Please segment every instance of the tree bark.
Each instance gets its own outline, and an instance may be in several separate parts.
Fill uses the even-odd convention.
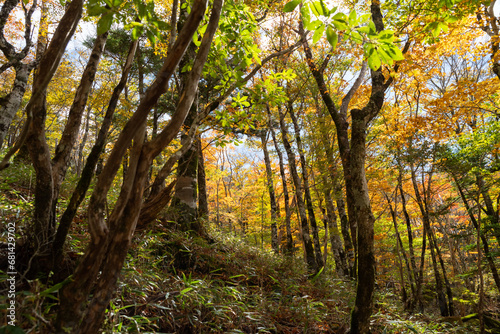
[[[46,104],[46,95],[47,87],[53,76],[65,51],[66,46],[74,32],[82,14],[83,0],[73,0],[69,5],[55,32],[53,37],[47,49],[43,54],[33,82],[33,93],[26,108],[27,117],[26,130],[26,138],[30,155],[36,174],[35,197],[34,211],[32,223],[32,232],[28,242],[37,256],[50,254],[50,247],[55,231],[55,206],[59,183],[54,180],[54,176],[50,150],[47,144],[45,134]]]
[[[301,165],[302,176],[304,193],[307,210],[312,232],[316,261],[317,268],[320,268],[324,266],[324,262],[322,256],[317,223],[316,220],[311,196],[309,182],[309,178],[307,170],[307,165],[300,135],[300,129],[298,125],[297,119],[294,112],[293,106],[294,105],[290,104],[288,110],[290,116],[294,127],[296,143]]]
[[[277,209],[276,198],[274,189],[273,174],[269,155],[267,147],[267,137],[268,131],[263,131],[260,135],[262,149],[264,154],[264,159],[266,171],[267,186],[270,198],[271,216],[271,243],[273,251],[277,254],[279,253],[278,235],[277,228]]]
[[[281,180],[283,191],[285,211],[285,218],[286,240],[286,244],[284,253],[290,255],[294,253],[293,241],[291,229],[291,212],[289,202],[290,198],[289,197],[288,186],[282,153],[277,141],[275,133],[271,120],[271,115],[270,111],[269,106],[266,106],[266,110],[268,115],[268,122],[270,125],[270,130],[274,145],[276,151],[278,155],[280,171]]]
[[[425,192],[425,185],[423,181],[424,197],[420,192],[413,163],[411,163],[411,177],[415,194],[416,200],[420,210],[425,233],[429,236],[429,246],[431,253],[431,257],[436,283],[436,289],[440,311],[442,316],[450,316],[450,311],[446,302],[446,298],[443,291],[443,286],[440,273],[437,265],[436,254],[435,254],[437,246],[433,238],[433,234],[430,223],[430,216],[428,207],[429,203],[429,193],[433,170],[429,173],[427,186],[428,190]]]
[[[335,213],[335,209],[332,197],[331,196],[331,192],[329,189],[325,189],[324,193],[326,205],[326,219],[327,219],[331,245],[336,265],[336,271],[339,276],[349,276],[349,270],[347,262],[346,255],[344,251],[340,237],[340,233],[338,229],[337,222],[337,217]]]
[[[298,175],[295,157],[288,139],[288,132],[284,120],[285,116],[279,108],[278,109],[280,120],[279,119],[281,130],[283,143],[288,157],[288,163],[291,175],[295,186],[297,210],[298,210],[304,248],[305,260],[310,271],[315,272],[318,270],[313,244],[309,232],[309,226],[305,207],[302,196],[302,183]]]
[[[368,333],[370,329],[370,323],[369,319],[371,315],[375,278],[374,231],[374,217],[372,213],[364,167],[366,150],[366,136],[368,129],[368,124],[377,116],[383,105],[385,96],[385,91],[392,81],[391,77],[386,81],[381,69],[375,71],[371,69],[371,91],[369,100],[363,108],[351,110],[351,136],[349,137],[348,130],[349,126],[347,112],[350,101],[362,82],[366,65],[364,64],[359,76],[349,91],[343,99],[339,110],[337,108],[324,81],[323,72],[314,64],[312,52],[307,42],[302,23],[299,23],[299,31],[304,41],[304,49],[308,66],[316,82],[323,100],[336,126],[339,149],[343,166],[346,189],[349,218],[351,225],[351,236],[357,251],[357,276],[358,280],[355,305],[351,314],[351,333]],[[380,2],[374,0],[371,5],[372,20],[378,32],[384,30],[383,18],[380,8]]]
[[[73,276],[73,281],[60,291],[60,305],[57,322],[58,332],[63,333],[64,329],[77,327],[81,318],[81,309],[94,283],[105,256],[109,259],[103,266],[110,265],[100,279],[80,333],[97,333],[100,323],[123,262],[139,213],[144,184],[152,160],[178,133],[191,106],[212,39],[218,24],[222,1],[216,1],[212,10],[212,15],[191,72],[191,78],[171,119],[162,132],[154,139],[142,147],[140,159],[133,158],[139,161],[139,167],[136,174],[129,171],[133,182],[126,182],[107,225],[104,220],[105,200],[124,154],[134,137],[144,139],[142,130],[150,110],[157,102],[159,97],[166,91],[169,79],[179,62],[204,16],[207,2],[200,0],[193,3],[191,12],[155,80],[146,92],[136,111],[124,127],[100,174],[91,197],[88,212],[88,220],[91,236],[91,241]],[[117,225],[122,226],[125,230],[116,230]],[[124,219],[123,224],[116,224],[120,219]]]
[[[24,25],[25,29],[24,39],[25,45],[22,50],[16,52],[15,47],[7,41],[4,35],[4,30],[9,16],[14,8],[19,4],[19,0],[6,0],[0,10],[0,50],[8,61],[0,67],[0,74],[11,67],[15,70],[15,78],[9,93],[5,96],[0,98],[0,148],[1,148],[11,123],[20,107],[22,100],[24,96],[31,71],[37,64],[34,60],[24,64],[22,61],[28,55],[29,51],[33,44],[31,31],[32,27],[31,20],[33,13],[37,6],[37,1],[35,0],[29,10],[24,9],[25,19]]]
[[[208,220],[209,215],[208,200],[207,188],[205,168],[203,150],[202,145],[201,136],[197,136],[196,144],[196,148],[198,153],[198,176],[197,174],[198,182],[198,217],[202,219]]]
[[[488,241],[484,234],[485,233],[480,233],[480,238],[483,245],[484,254],[486,258],[496,285],[498,291],[500,292],[500,276],[494,262],[493,256],[490,251]],[[474,215],[472,209],[469,204],[466,197],[462,187],[458,181],[455,175],[452,175],[453,179],[458,190],[463,203],[468,213],[470,219],[475,229],[477,230],[479,229],[479,225],[478,221]]]
[[[408,274],[410,288],[413,296],[416,294],[415,283],[413,280],[412,270],[409,263],[408,259],[399,231],[397,221],[397,217],[396,208],[393,208],[391,201],[388,195],[384,194],[386,198],[389,208],[395,230],[396,235],[397,239],[398,250],[398,256],[402,254]],[[401,272],[402,287],[403,291],[403,303],[406,309],[411,309],[410,304],[406,298],[406,294],[404,278]]]
[[[68,205],[61,217],[58,229],[55,236],[52,249],[53,259],[53,267],[55,268],[57,263],[61,262],[63,246],[70,228],[72,222],[83,199],[90,185],[102,152],[105,146],[107,137],[114,113],[116,109],[120,95],[126,84],[138,43],[138,41],[133,41],[130,46],[126,62],[123,68],[121,77],[119,83],[114,89],[111,97],[95,143],[91,151],[88,156],[82,171],[81,176],[75,189],[72,194]]]

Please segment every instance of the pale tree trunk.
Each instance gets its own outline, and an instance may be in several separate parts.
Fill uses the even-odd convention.
[[[87,110],[87,114],[85,122],[85,128],[83,137],[78,147],[76,166],[76,173],[78,177],[81,177],[84,161],[84,152],[85,146],[87,142],[89,130],[90,117],[92,108],[88,106]]]
[[[15,77],[10,92],[5,96],[0,98],[0,149],[2,146],[10,125],[21,105],[22,100],[24,96],[31,71],[36,66],[36,62],[32,61],[28,63],[21,62],[28,54],[33,44],[31,31],[32,27],[31,20],[33,13],[37,6],[37,0],[34,0],[32,6],[28,9],[24,8],[25,30],[24,38],[25,45],[21,51],[17,52],[14,46],[7,41],[4,35],[4,30],[9,16],[14,8],[19,4],[20,0],[6,0],[0,10],[0,50],[8,61],[0,67],[0,73],[2,73],[12,66],[15,72]]]
[[[101,324],[105,310],[113,293],[118,276],[124,262],[141,208],[144,186],[153,160],[177,135],[195,98],[197,88],[213,37],[217,28],[223,1],[214,1],[211,17],[190,74],[190,78],[184,88],[183,94],[172,117],[161,133],[150,142],[141,145],[140,141],[144,139],[144,129],[149,112],[157,102],[159,97],[166,91],[168,81],[178,64],[204,16],[206,5],[206,1],[194,1],[189,18],[188,17],[154,82],[147,90],[135,113],[126,124],[112,150],[95,186],[88,209],[88,219],[91,235],[91,241],[73,276],[73,281],[60,291],[60,306],[57,324],[60,333],[66,328],[79,328],[78,333],[97,333]],[[133,148],[129,173],[107,225],[103,218],[105,200],[126,150],[135,136],[137,143]],[[82,307],[96,281],[100,267],[104,269],[93,292],[93,299],[87,308],[81,326],[79,326]]]
[[[477,13],[478,22],[482,30],[488,34],[490,38],[491,53],[492,65],[492,70],[495,74],[500,80],[500,63],[498,55],[499,55],[500,45],[499,37],[500,35],[500,21],[498,17],[494,14],[494,8],[496,4],[496,0],[492,0],[486,7],[486,3],[484,3],[481,9]]]
[[[197,182],[198,162],[198,151],[195,145],[189,145],[189,147],[180,157],[178,161],[177,176],[174,193],[169,210],[169,214],[174,221],[178,224],[183,231],[193,231],[199,234],[203,234],[203,229],[198,220],[198,198],[197,194],[198,186]],[[197,107],[196,105],[197,97],[195,97],[195,102],[188,114],[184,123],[184,128],[191,127],[197,113]],[[184,133],[181,137],[181,140],[185,141],[188,135]],[[183,62],[181,62],[181,67]]]
[[[341,230],[344,241],[344,249],[338,250],[339,254],[344,257],[341,261],[345,261],[345,268],[343,263],[341,269],[345,274],[354,277],[354,261],[355,257],[354,250],[349,231],[350,227],[347,215],[345,211],[345,206],[339,172],[336,167],[339,163],[334,159],[334,155],[333,145],[329,133],[329,128],[326,124],[324,117],[326,116],[318,101],[316,108],[317,112],[320,116],[317,126],[321,134],[321,142],[324,150],[327,163],[326,172],[330,173],[330,179],[324,177],[323,182],[326,185],[331,183],[334,190],[334,196],[336,199],[339,216],[341,223]],[[336,223],[335,206],[332,198],[331,189],[325,188],[325,197],[327,204],[327,215],[331,215],[335,218],[334,223],[338,231]],[[340,238],[338,235],[336,236],[330,232],[330,238]],[[334,243],[343,247],[340,239]],[[332,201],[331,206],[328,201]],[[343,271],[347,269],[347,274]],[[332,221],[330,217],[329,219],[330,223]]]

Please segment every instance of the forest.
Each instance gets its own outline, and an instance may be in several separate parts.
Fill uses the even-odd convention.
[[[0,333],[364,333],[500,333],[500,9],[495,0],[344,0],[3,0],[0,14]]]

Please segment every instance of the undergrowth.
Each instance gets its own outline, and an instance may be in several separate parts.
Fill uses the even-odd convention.
[[[188,233],[172,231],[162,226],[156,226],[154,231],[139,232],[129,252],[119,283],[117,291],[106,312],[103,333],[281,333],[289,334],[308,333],[346,333],[355,296],[355,282],[348,279],[337,279],[330,265],[312,279],[308,274],[303,259],[296,257],[283,257],[247,244],[237,237],[215,232],[211,232],[209,240]],[[372,322],[373,333],[478,333],[478,321],[463,322],[443,321],[439,316],[405,314],[394,289],[380,288],[376,292]],[[64,283],[44,282],[33,280],[25,283],[17,292],[18,310],[18,325],[26,333],[52,333],[58,302],[58,290]],[[6,299],[0,293],[0,306]],[[5,307],[2,311],[5,321]]]

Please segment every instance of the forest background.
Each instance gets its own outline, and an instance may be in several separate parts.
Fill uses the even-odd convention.
[[[499,332],[500,277],[498,273],[500,226],[499,156],[500,134],[498,89],[500,84],[499,21],[494,1],[341,1],[181,1],[75,0],[69,1],[5,0],[0,10],[0,138],[2,290],[3,333],[186,332],[364,333],[375,332]]]

